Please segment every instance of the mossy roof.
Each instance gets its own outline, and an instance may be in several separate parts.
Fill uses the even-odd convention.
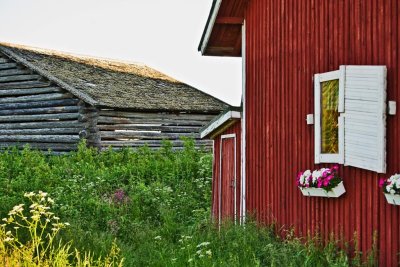
[[[179,111],[207,113],[218,113],[226,108],[227,104],[191,86],[176,80],[158,71],[143,64],[125,62],[74,55],[54,51],[1,43],[0,50],[8,56],[52,80],[78,97],[95,106],[126,109],[153,111]]]

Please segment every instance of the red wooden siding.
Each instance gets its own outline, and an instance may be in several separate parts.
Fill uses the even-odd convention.
[[[326,237],[333,232],[337,237],[351,240],[355,232],[359,240],[360,249],[365,252],[372,247],[374,233],[378,233],[377,246],[380,252],[379,261],[381,266],[397,266],[399,259],[397,254],[399,250],[400,207],[387,204],[378,185],[378,178],[382,176],[370,171],[349,167],[340,167],[340,173],[343,177],[347,193],[339,199],[331,199],[303,197],[294,184],[297,171],[323,167],[313,163],[314,149],[314,129],[305,122],[306,114],[314,113],[313,74],[340,69],[338,65],[384,65],[388,67],[387,88],[388,100],[394,100],[400,103],[399,87],[400,67],[399,35],[400,17],[400,2],[396,0],[339,0],[335,1],[321,0],[300,1],[296,0],[251,0],[248,4],[245,16],[246,24],[246,178],[247,211],[255,212],[258,219],[265,222],[277,221],[278,225],[293,226],[299,235],[306,235],[309,231],[313,232],[318,231]],[[387,116],[387,176],[400,171],[399,151],[400,113],[394,116]]]
[[[223,203],[221,212],[223,216],[229,217],[233,217],[233,200],[232,196],[234,193],[230,185],[231,175],[234,171],[232,168],[234,164],[232,161],[235,157],[233,149],[233,139],[220,139],[223,135],[232,134],[236,134],[236,208],[236,212],[237,216],[236,219],[239,220],[240,208],[240,198],[241,160],[241,124],[239,120],[237,122],[224,131],[222,134],[215,137],[214,142],[214,153],[213,176],[212,209],[212,214],[215,221],[218,221],[219,215],[219,190],[220,168],[221,168],[220,161],[220,157],[221,141],[222,140],[222,148],[223,154],[222,161],[222,181],[226,181],[221,183],[222,189],[222,203]]]

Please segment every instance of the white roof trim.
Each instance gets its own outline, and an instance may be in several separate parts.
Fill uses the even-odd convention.
[[[241,117],[241,113],[237,111],[228,111],[215,121],[212,123],[200,133],[200,137],[203,138],[209,135],[213,132],[219,128],[228,121],[232,119],[240,119]]]
[[[215,7],[213,10],[205,35],[204,40],[201,47],[201,53],[203,56],[210,37],[212,29],[214,26],[216,19],[218,13],[222,2],[222,0],[216,0]]]

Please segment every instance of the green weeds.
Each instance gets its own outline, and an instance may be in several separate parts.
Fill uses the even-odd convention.
[[[55,202],[51,210],[63,221],[68,221],[70,225],[61,231],[54,242],[69,241],[68,246],[79,251],[92,251],[92,254],[73,253],[75,265],[89,259],[110,259],[110,252],[120,249],[119,253],[124,259],[124,266],[349,266],[349,259],[333,242],[326,247],[314,239],[305,243],[298,239],[281,240],[270,227],[258,227],[250,221],[245,228],[233,225],[222,226],[221,231],[210,221],[212,162],[212,154],[196,149],[192,140],[186,140],[185,148],[181,151],[173,151],[171,146],[167,141],[162,149],[153,152],[147,146],[136,150],[128,149],[117,151],[110,149],[100,153],[81,144],[78,151],[64,156],[47,156],[39,152],[27,148],[22,151],[12,149],[0,152],[0,217],[4,218],[13,207],[21,203],[28,204],[23,192],[36,192],[40,190],[47,192]],[[29,239],[29,235],[25,234],[22,238]]]

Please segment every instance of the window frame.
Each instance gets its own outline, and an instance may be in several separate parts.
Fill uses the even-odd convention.
[[[322,73],[314,75],[314,95],[315,117],[314,130],[315,128],[315,142],[314,146],[315,152],[315,163],[337,163],[344,164],[344,118],[343,114],[344,108],[344,72],[341,66],[339,70]],[[339,80],[339,96],[338,111],[340,114],[338,118],[338,131],[339,150],[337,154],[333,154],[321,153],[321,86],[322,82],[330,81],[331,80]]]

